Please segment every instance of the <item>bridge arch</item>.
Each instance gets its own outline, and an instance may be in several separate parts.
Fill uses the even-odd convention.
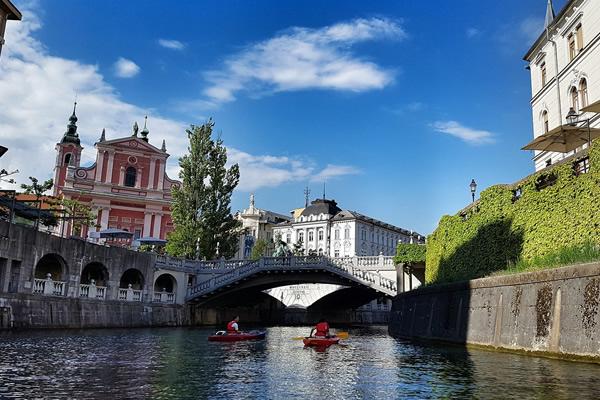
[[[128,288],[131,284],[131,288],[135,290],[143,290],[144,277],[142,272],[134,268],[132,268],[125,271],[122,275],[120,281],[119,288]]]
[[[80,278],[80,284],[90,284],[94,279],[96,286],[106,286],[109,279],[109,273],[107,268],[102,263],[98,262],[91,262],[84,267]]]
[[[66,261],[59,255],[54,253],[50,253],[43,256],[38,262],[35,268],[34,278],[39,279],[46,279],[50,273],[51,279],[55,281],[62,281],[64,276],[65,278],[68,273],[68,267]]]

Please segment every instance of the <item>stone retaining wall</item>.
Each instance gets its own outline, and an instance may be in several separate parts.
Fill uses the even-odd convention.
[[[480,279],[471,281],[419,289],[400,294],[394,300],[390,317],[389,331],[392,335],[478,345],[508,350],[538,352],[544,355],[571,358],[584,358],[600,361],[600,318],[598,314],[600,302],[600,263],[587,264],[514,275]]]

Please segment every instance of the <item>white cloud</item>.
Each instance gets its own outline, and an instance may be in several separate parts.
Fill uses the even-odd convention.
[[[116,76],[123,78],[129,78],[133,77],[139,73],[140,67],[130,60],[121,57],[114,63],[114,67]]]
[[[534,43],[544,30],[544,23],[543,19],[539,18],[528,18],[524,20],[520,23],[519,28],[520,33],[524,36],[528,43]]]
[[[326,182],[338,177],[342,176],[359,174],[361,172],[354,167],[350,166],[332,165],[327,165],[327,167],[315,175],[309,180],[312,182]]]
[[[476,28],[467,28],[466,34],[468,38],[471,38],[479,35],[480,33],[480,31]]]
[[[482,130],[476,130],[462,125],[455,121],[438,121],[431,125],[433,129],[439,132],[446,133],[457,137],[470,144],[479,145],[493,143],[495,140],[492,133]]]
[[[350,91],[358,92],[382,88],[394,81],[394,71],[383,68],[374,63],[361,58],[348,50],[352,44],[364,41],[386,39],[399,40],[405,37],[405,33],[398,22],[385,19],[374,18],[370,19],[359,19],[318,29],[300,28],[292,28],[271,39],[248,46],[244,51],[230,56],[225,62],[225,70],[206,72],[206,79],[213,85],[205,90],[205,95],[217,102],[235,101],[235,92],[246,89],[256,95],[267,92],[303,90],[311,88]]]
[[[266,155],[258,156],[254,156],[242,151],[232,148],[228,148],[228,163],[233,164],[237,162],[240,167],[240,181],[237,189],[244,191],[251,191],[263,187],[276,187],[282,184],[290,182],[303,182],[307,181],[320,182],[327,181],[337,177],[356,174],[359,172],[356,168],[349,166],[343,166],[329,165],[322,171],[314,173],[315,167],[312,162],[303,160],[286,157],[279,157]]]
[[[158,42],[160,46],[170,49],[179,51],[184,49],[187,45],[186,44],[176,40],[173,40],[159,39]]]

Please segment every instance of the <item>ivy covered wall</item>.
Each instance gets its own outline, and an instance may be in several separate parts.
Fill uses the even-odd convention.
[[[589,241],[600,242],[600,141],[595,141],[587,154],[580,155],[527,177],[511,185],[495,185],[481,192],[480,199],[473,206],[454,215],[442,217],[436,230],[427,239],[426,268],[426,283],[443,283],[478,278],[506,268],[509,263],[524,259],[530,259],[560,248]]]

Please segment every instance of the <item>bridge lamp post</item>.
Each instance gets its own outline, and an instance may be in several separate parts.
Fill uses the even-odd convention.
[[[477,186],[477,185],[474,179],[472,179],[472,182],[470,184],[470,188],[472,196],[472,202],[474,202],[475,194]]]

